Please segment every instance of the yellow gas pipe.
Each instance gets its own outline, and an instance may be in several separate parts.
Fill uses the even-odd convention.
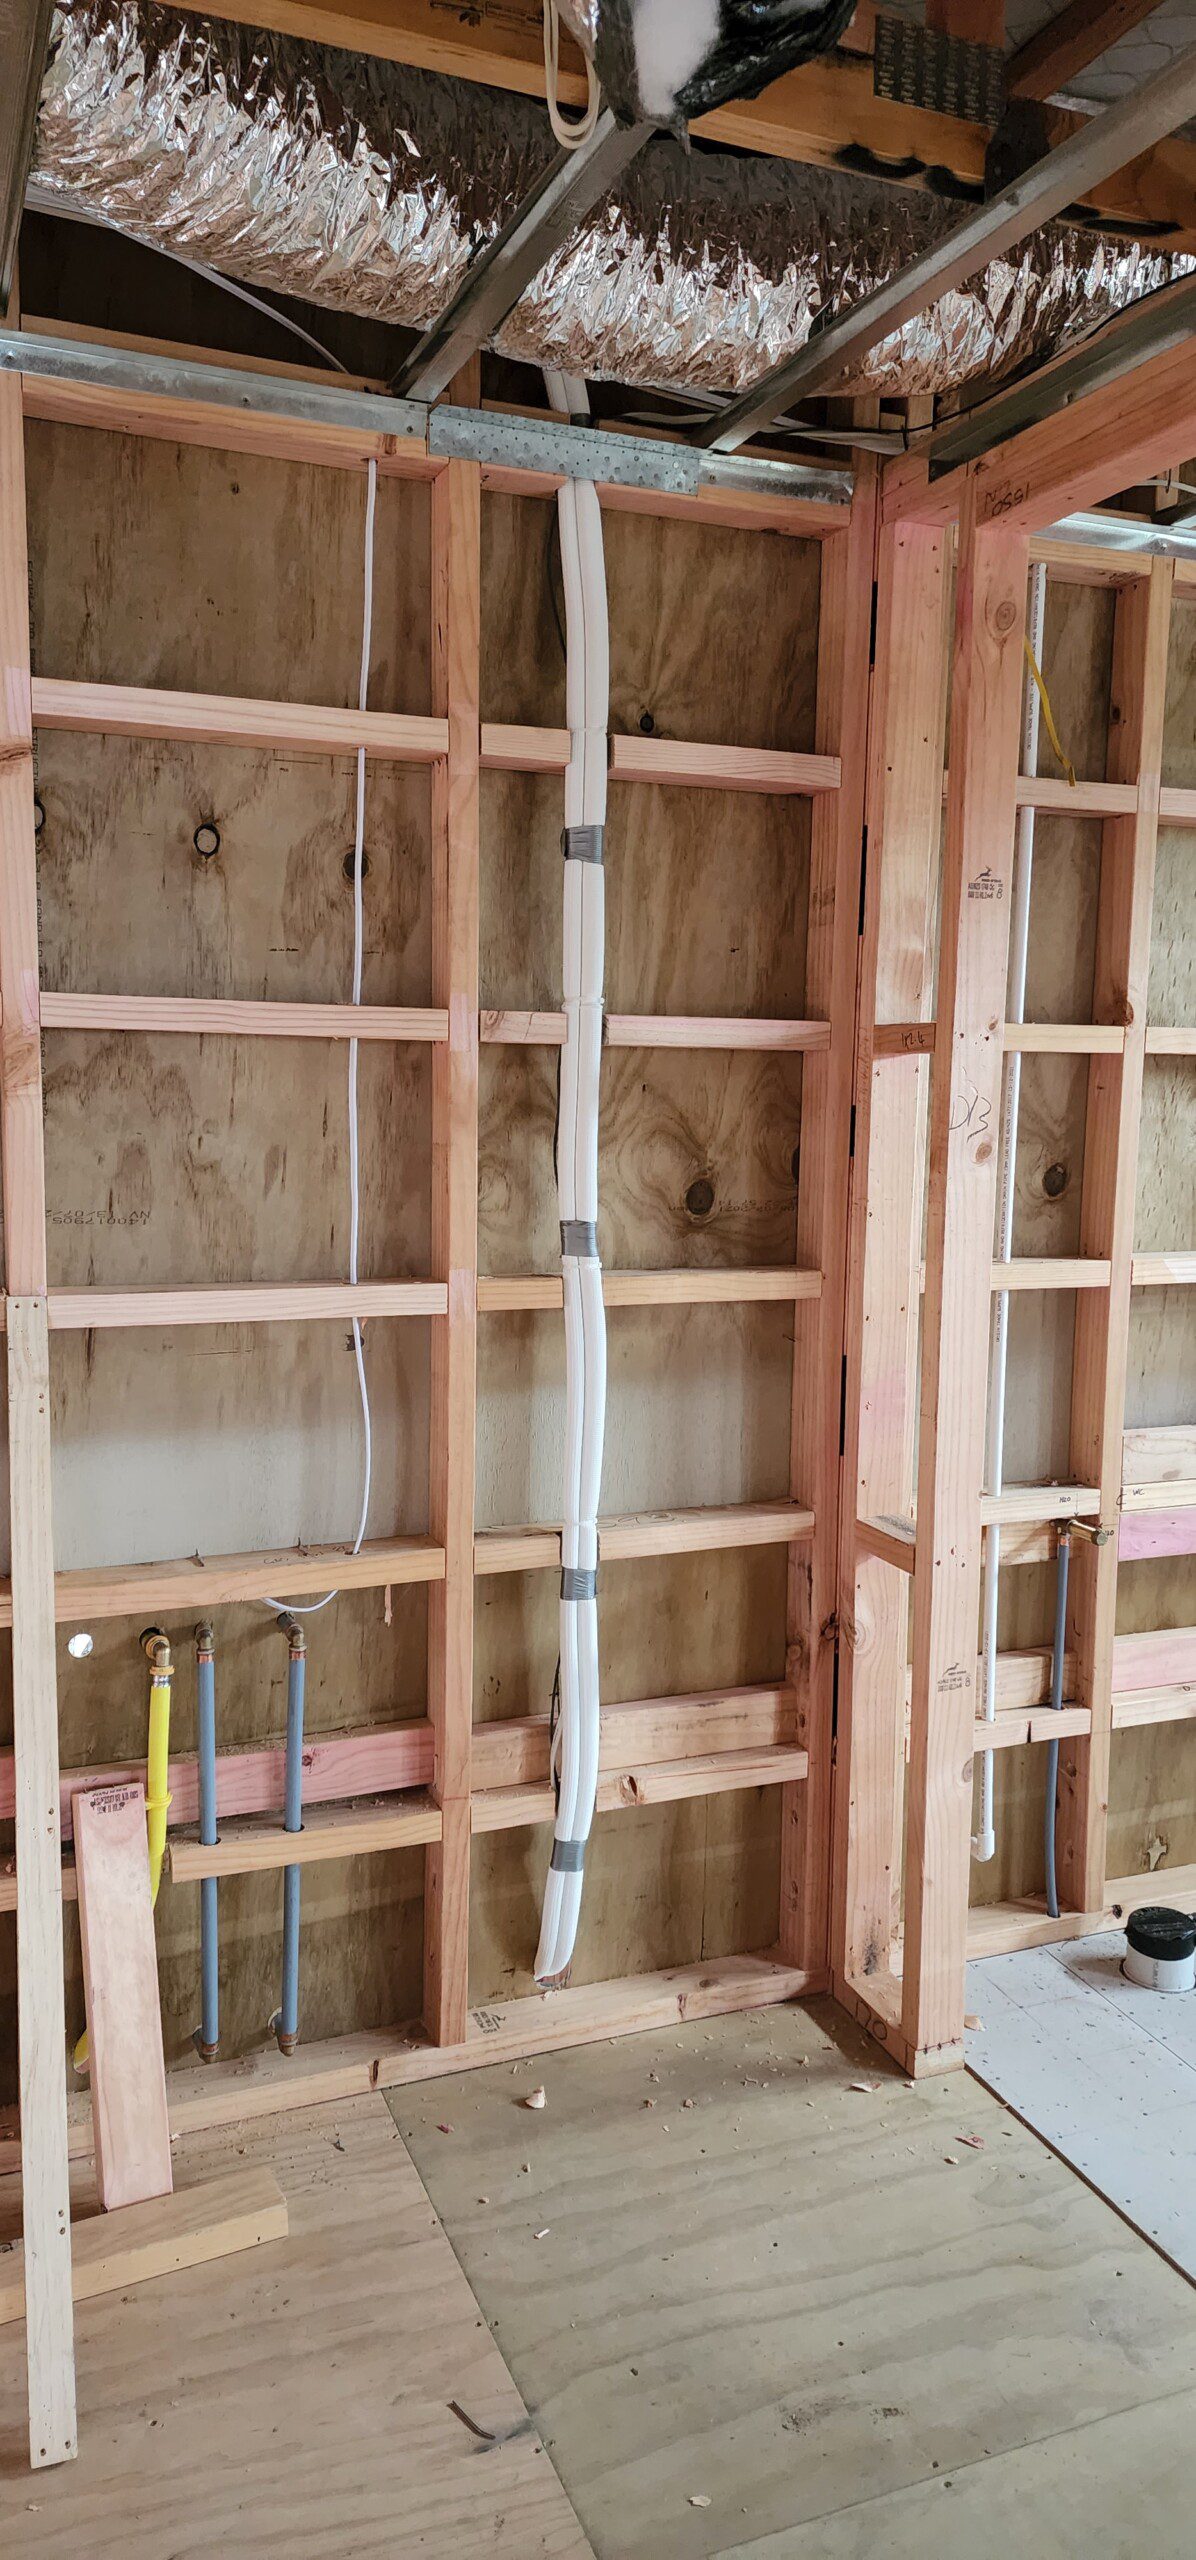
[[[157,1628],[144,1631],[141,1642],[151,1664],[147,1746],[146,1809],[149,1861],[152,1903],[156,1905],[166,1844],[168,1811],[171,1799],[168,1783],[171,1690],[173,1675],[169,1642],[164,1633]]]

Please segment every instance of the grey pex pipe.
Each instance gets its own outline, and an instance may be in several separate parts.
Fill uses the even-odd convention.
[[[289,1640],[284,1829],[289,1833],[302,1830],[302,1781],[306,1650],[306,1636],[298,1620],[284,1614],[277,1622]],[[298,2038],[301,1867],[296,1863],[284,1869],[282,1999],[276,2022],[278,2047],[285,2056],[294,2053]]]
[[[1058,1530],[1056,1568],[1056,1601],[1052,1664],[1051,1708],[1056,1714],[1062,1710],[1064,1679],[1071,1542],[1071,1528],[1064,1522]],[[1052,1920],[1059,1917],[1056,1844],[1059,1742],[1052,1739],[1048,1747],[1044,1817],[1044,1856],[1047,1911]]]
[[[203,1622],[195,1630],[197,1677],[197,1735],[200,1841],[205,1846],[215,1845],[218,1837],[214,1646],[213,1629]],[[195,2035],[196,2046],[204,2062],[215,2062],[219,2053],[218,1883],[214,1876],[201,1879],[201,1965],[202,2005],[201,2024]]]

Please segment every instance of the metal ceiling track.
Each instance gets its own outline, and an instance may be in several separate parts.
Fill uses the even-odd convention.
[[[1076,348],[936,430],[921,449],[929,462],[931,479],[975,459],[1022,430],[1056,413],[1081,396],[1118,379],[1142,362],[1196,336],[1196,279],[1195,275],[1143,299]]]
[[[333,377],[326,383],[20,330],[0,330],[0,370],[189,402],[393,438],[418,437],[432,455],[453,456],[567,478],[691,495],[710,487],[847,507],[854,487],[851,469],[793,462],[757,454],[727,457],[700,453],[689,443],[500,412],[468,410],[344,387]]]
[[[53,0],[0,0],[0,319],[7,307],[15,270],[17,243],[27,179],[32,159],[38,102],[49,48]]]
[[[895,330],[1045,223],[1073,209],[1095,187],[1173,131],[1196,111],[1196,45],[1192,45],[1130,96],[1105,110],[955,226],[939,243],[841,317],[815,327],[804,348],[772,369],[716,418],[695,432],[694,441],[707,449],[730,453],[765,429],[797,400],[827,391]]]
[[[610,190],[656,129],[651,123],[620,125],[608,108],[603,110],[589,139],[574,150],[561,150],[502,230],[475,261],[443,316],[413,349],[390,386],[396,395],[430,401],[438,398],[467,360],[489,342],[532,280]]]

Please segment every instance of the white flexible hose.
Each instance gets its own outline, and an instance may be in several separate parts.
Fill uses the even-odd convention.
[[[348,1043],[348,1125],[350,1206],[349,1281],[354,1288],[358,1283],[360,1227],[359,1044],[356,1036]],[[358,748],[356,762],[354,866],[354,935],[351,1003],[360,1007],[362,996],[364,937],[363,881],[367,766],[366,749]],[[357,709],[367,710],[372,636],[377,466],[373,458],[368,463],[364,556],[362,638]],[[372,1421],[360,1320],[353,1315],[352,1333],[363,1433],[362,1491],[358,1523],[351,1553],[357,1555],[365,1538],[372,1484]],[[340,1595],[333,1589],[316,1602],[302,1605],[268,1598],[262,1605],[298,1617],[318,1613]]]
[[[1016,1024],[1024,1021],[1036,812],[1028,806],[1018,813],[1013,876],[1007,1020]],[[1012,1258],[1017,1147],[1020,1115],[1021,1052],[1015,1049],[1006,1060],[999,1149],[996,1258],[1003,1263]],[[989,1493],[1001,1494],[1004,1482],[1004,1441],[1009,1322],[1009,1292],[998,1292],[993,1311],[990,1357],[986,1468]],[[989,1722],[996,1720],[997,1653],[1001,1544],[1001,1525],[992,1521],[986,1531],[982,1647],[982,1717]],[[982,1754],[980,1825],[971,1845],[977,1862],[990,1862],[997,1848],[994,1821],[994,1756],[990,1749]],[[1038,688],[1027,668],[1021,734],[1021,771],[1037,775],[1040,711]],[[1042,664],[1047,575],[1045,565],[1036,564],[1031,572],[1029,641],[1037,662]]]
[[[564,1013],[557,1156],[566,1344],[566,1409],[561,1549],[560,1708],[553,1754],[558,1793],[552,1864],[547,1878],[535,1975],[541,1984],[559,1980],[572,1959],[581,1904],[584,1848],[592,1826],[598,1778],[600,1711],[597,1611],[598,1519],[606,1402],[606,1334],[601,1268],[597,1253],[599,1082],[601,1068],[605,947],[604,882],[600,833],[606,818],[609,699],[609,647],[601,512],[593,483],[565,481],[558,498],[566,625],[566,703],[571,751],[565,779],[565,832],[587,830],[588,859],[572,851],[564,861],[562,978]],[[575,417],[586,413],[585,385],[551,373],[545,377],[552,405]]]
[[[600,109],[600,91],[592,60],[586,52],[587,105],[580,119],[566,119],[561,113],[559,101],[559,0],[543,0],[543,38],[546,102],[551,129],[560,147],[566,150],[574,150],[590,138],[596,126]]]

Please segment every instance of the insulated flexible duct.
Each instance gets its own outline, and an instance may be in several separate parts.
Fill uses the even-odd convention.
[[[137,239],[213,265],[242,283],[422,330],[441,317],[474,258],[543,171],[555,148],[542,103],[134,0],[70,0],[59,12],[39,116],[34,199],[49,210],[97,213]],[[847,310],[953,225],[958,209],[927,194],[747,154],[683,148],[663,135],[642,151],[614,190],[547,262],[497,333],[501,351],[530,362],[641,387],[734,393],[805,344],[815,317]],[[933,392],[1006,370],[1065,342],[1194,264],[1133,243],[1058,225],[1047,227],[884,341],[853,379],[862,389]]]
[[[542,1985],[560,1981],[572,1958],[581,1903],[585,1846],[592,1826],[598,1775],[600,1710],[597,1607],[598,1519],[606,1402],[606,1326],[597,1238],[599,1091],[602,1046],[605,945],[603,842],[607,795],[609,699],[609,641],[601,512],[594,483],[565,481],[558,496],[566,629],[566,707],[571,749],[565,779],[563,854],[563,989],[564,1017],[557,1150],[566,1355],[566,1414],[561,1554],[559,1716],[553,1739],[558,1808],[534,1975]],[[579,416],[586,409],[584,384],[548,376],[551,405]]]

